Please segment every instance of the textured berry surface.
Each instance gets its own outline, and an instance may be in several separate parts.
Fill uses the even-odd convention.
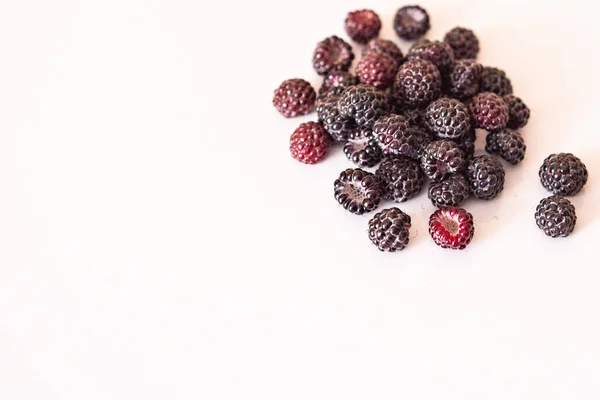
[[[503,100],[504,100],[508,107],[509,119],[507,126],[513,129],[518,129],[524,127],[527,123],[529,119],[530,115],[530,110],[522,100],[518,97],[511,94],[503,96]]]
[[[486,146],[485,148],[488,153],[498,155],[511,164],[516,165],[524,159],[526,147],[523,137],[518,131],[507,128],[500,131],[489,133],[486,138]]]
[[[475,122],[476,127],[479,128],[491,131],[499,130],[505,128],[508,122],[508,107],[502,98],[495,94],[490,92],[485,92],[477,95],[473,98],[470,104],[470,109],[471,115]]]
[[[284,117],[289,118],[308,114],[313,111],[317,94],[310,84],[310,83],[302,79],[291,79],[285,81],[274,91],[273,104],[276,108]]]
[[[468,168],[467,177],[472,195],[478,199],[487,200],[494,199],[504,189],[505,176],[505,172],[501,162],[497,159],[491,156],[485,155],[474,157],[469,161]]]
[[[301,124],[290,137],[290,151],[293,158],[307,164],[314,164],[322,160],[327,154],[331,146],[331,139],[320,124],[313,122],[307,122]]]
[[[452,48],[447,43],[438,41],[422,41],[411,48],[407,55],[408,60],[416,59],[420,59],[428,61],[434,64],[443,75],[449,72],[454,63],[454,56]]]
[[[398,66],[402,64],[404,60],[403,54],[400,48],[393,42],[389,40],[376,38],[368,42],[368,43],[363,50],[363,55],[364,55],[370,52],[381,53],[387,54],[393,58],[397,62]]]
[[[349,37],[354,41],[361,44],[365,44],[370,40],[378,36],[381,28],[381,21],[377,14],[371,10],[360,10],[348,13],[345,22],[345,29]]]
[[[575,227],[577,219],[575,208],[567,198],[554,195],[541,200],[536,209],[535,218],[537,226],[547,235],[554,238],[561,237],[565,237],[571,234]]]
[[[336,200],[347,210],[352,213],[359,215],[372,211],[377,208],[381,200],[382,191],[379,179],[373,174],[360,169],[345,169],[334,183],[334,195]]]
[[[463,153],[457,145],[457,144],[449,140],[439,140],[431,143],[424,149],[421,159],[421,165],[425,175],[434,181],[441,181],[451,174],[464,171],[466,167],[466,163]]]
[[[379,118],[376,122],[373,127],[374,136],[385,155],[406,156],[415,159],[419,159],[423,149],[430,141],[423,131],[411,125],[406,117],[402,115],[392,115]]]
[[[356,68],[357,74],[361,83],[371,85],[380,90],[389,88],[393,84],[398,68],[398,64],[391,56],[384,53],[368,52],[360,60]]]
[[[344,71],[334,71],[327,74],[324,79],[321,87],[319,90],[319,94],[323,94],[332,91],[336,92],[337,94],[341,94],[342,91],[348,87],[353,86],[359,83],[358,77],[348,72]]]
[[[466,161],[469,161],[474,155],[475,150],[476,132],[475,128],[472,126],[470,130],[462,137],[458,139],[453,140],[463,152]]]
[[[334,141],[339,142],[345,142],[350,134],[357,129],[352,119],[342,116],[339,111],[338,106],[338,101],[340,96],[335,94],[335,92],[329,92],[324,95],[319,96],[317,103],[316,109],[319,121],[322,122],[325,129],[331,136]]]
[[[417,127],[425,127],[424,122],[424,110],[417,108],[406,109],[405,107],[399,114],[407,118],[410,124]]]
[[[394,87],[394,94],[397,100],[401,101],[404,106],[411,107],[422,107],[427,105],[440,96],[442,79],[439,71],[435,65],[428,61],[419,59],[414,59],[406,62],[400,67],[395,80]]]
[[[411,217],[397,208],[390,208],[377,213],[369,222],[369,237],[372,242],[380,251],[389,252],[394,252],[402,250],[408,245],[409,239],[409,232],[411,225]]]
[[[381,149],[374,138],[371,130],[364,129],[362,130],[357,130],[350,135],[347,142],[344,144],[343,151],[348,159],[360,167],[373,167],[382,159],[382,153]]]
[[[429,232],[434,242],[439,246],[446,249],[451,249],[462,250],[470,243],[474,235],[474,223],[472,215],[462,208],[454,207],[441,207],[431,215],[429,222]]]
[[[465,200],[470,197],[470,189],[466,177],[461,173],[457,174],[453,174],[441,182],[431,182],[428,189],[428,197],[434,206],[438,207],[449,206],[459,206],[463,204]]]
[[[375,121],[380,117],[388,113],[388,96],[384,93],[375,89],[372,85],[358,85],[345,89],[339,100],[339,110],[342,116],[353,119],[358,127],[372,127]]]
[[[319,75],[325,75],[332,71],[347,71],[351,65],[354,58],[354,54],[350,45],[340,38],[336,36],[331,36],[318,43],[313,54],[313,66]]]
[[[548,190],[556,195],[567,196],[572,196],[580,192],[588,180],[588,172],[586,167],[580,159],[570,153],[560,153],[551,155],[545,159],[539,171],[539,175],[542,185]]]
[[[431,103],[427,108],[424,115],[425,124],[429,131],[441,138],[453,139],[457,139],[466,135],[471,129],[471,120],[468,108],[461,102],[455,99],[447,98],[441,98]]]
[[[479,93],[481,76],[483,68],[480,64],[473,60],[457,60],[450,71],[446,84],[445,90],[452,96],[461,99],[469,98]]]
[[[376,176],[381,180],[383,191],[383,197],[387,200],[399,202],[403,202],[418,195],[422,189],[425,177],[418,162],[412,159],[405,157],[394,157],[384,159],[376,172]]]
[[[417,39],[424,35],[430,28],[430,19],[428,14],[425,9],[415,5],[416,6],[405,6],[399,9],[398,10],[394,18],[394,30],[400,38],[407,40],[412,40]]]
[[[508,94],[512,94],[513,90],[511,82],[504,71],[497,68],[491,67],[484,67],[482,71],[481,80],[481,92],[492,92],[500,96],[503,96]]]
[[[457,60],[466,59],[475,59],[479,51],[479,43],[478,39],[472,30],[460,27],[456,27],[447,33],[444,38],[444,42],[448,44],[453,49],[454,55]]]

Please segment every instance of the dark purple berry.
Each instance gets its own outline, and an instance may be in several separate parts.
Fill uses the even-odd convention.
[[[345,29],[349,37],[354,41],[361,44],[365,44],[370,40],[378,36],[381,28],[381,22],[377,14],[371,10],[360,10],[348,13],[345,22]]]
[[[554,195],[541,200],[536,209],[535,216],[537,226],[548,236],[553,238],[569,236],[573,231],[575,227],[577,219],[575,208],[567,198],[560,196]]]
[[[417,44],[411,48],[407,55],[407,60],[419,59],[426,60],[434,64],[440,72],[443,75],[449,72],[454,63],[454,56],[452,48],[447,43],[436,41],[424,41]]]
[[[503,99],[506,103],[508,107],[509,119],[507,127],[514,129],[518,129],[524,127],[527,123],[529,119],[530,115],[530,110],[520,98],[511,94],[503,96]]]
[[[502,98],[495,94],[490,92],[485,92],[477,95],[473,98],[470,104],[470,109],[471,115],[475,122],[475,127],[491,131],[499,130],[505,128],[508,122],[508,107]]]
[[[402,52],[398,46],[393,42],[389,40],[376,38],[368,42],[368,43],[363,49],[363,55],[364,55],[370,52],[382,53],[386,54],[390,56],[400,65],[404,62],[404,57]]]
[[[399,209],[395,208],[386,209],[376,214],[369,222],[369,237],[371,241],[380,251],[389,252],[394,252],[403,250],[408,244],[409,240],[409,230],[411,226],[411,217]]]
[[[357,65],[356,70],[358,76],[361,83],[371,85],[380,90],[389,88],[393,83],[398,70],[398,64],[392,57],[384,53],[368,52],[362,58]]]
[[[336,36],[331,36],[318,43],[313,55],[313,65],[318,74],[325,75],[332,71],[347,71],[350,67],[354,58],[354,54],[350,45],[340,38]]]
[[[512,94],[513,90],[511,82],[504,71],[497,68],[491,67],[484,67],[482,72],[480,86],[481,92],[491,92],[501,96]]]
[[[347,88],[342,94],[338,103],[340,114],[344,117],[352,119],[358,127],[363,128],[372,127],[375,121],[380,117],[387,114],[389,109],[388,96],[384,93],[375,89],[373,86],[363,84]]]
[[[584,163],[577,157],[570,153],[560,153],[551,155],[545,159],[539,171],[539,175],[542,185],[548,190],[556,195],[567,196],[572,196],[580,192],[588,180],[588,172]]]
[[[440,98],[429,105],[424,114],[425,125],[431,133],[443,139],[458,139],[466,135],[471,129],[471,119],[469,109],[461,102],[455,99],[447,98]]]
[[[439,140],[430,143],[424,150],[421,159],[421,165],[426,176],[435,181],[441,181],[450,175],[455,173],[464,171],[466,168],[466,163],[462,150],[453,142],[449,140]]]
[[[302,79],[291,79],[285,81],[274,91],[273,104],[276,108],[284,117],[288,118],[305,115],[313,111],[317,94],[310,84],[310,83]]]
[[[379,179],[373,174],[360,169],[345,169],[334,183],[334,197],[346,210],[354,214],[360,215],[372,211],[377,208],[381,200],[382,190]]]
[[[451,69],[447,80],[446,81],[446,91],[452,96],[461,99],[469,98],[479,93],[480,87],[480,81],[483,68],[480,64],[473,60],[457,60]]]
[[[467,173],[467,179],[469,183],[472,195],[478,199],[487,200],[494,199],[504,189],[505,176],[505,172],[501,162],[492,156],[484,155],[474,157],[469,161]]]
[[[407,40],[414,40],[419,38],[425,34],[430,28],[430,21],[429,16],[425,9],[415,5],[413,6],[405,6],[399,9],[396,14],[394,20],[394,30],[400,38]]]
[[[498,155],[511,164],[516,165],[524,159],[526,148],[522,135],[518,131],[506,128],[496,132],[489,133],[486,138],[486,146],[485,148],[488,153]]]
[[[380,180],[382,184],[384,199],[399,202],[403,202],[419,194],[424,184],[425,177],[418,162],[412,159],[405,157],[394,157],[384,159],[377,170],[376,175]]]
[[[460,27],[456,27],[447,33],[444,38],[444,42],[448,43],[454,52],[454,55],[457,60],[466,59],[475,59],[479,51],[479,42],[476,36],[472,30]]]
[[[439,71],[435,65],[428,61],[419,59],[414,59],[406,62],[401,66],[396,76],[393,91],[397,100],[401,101],[404,106],[411,107],[422,107],[427,105],[440,96],[442,79]]]

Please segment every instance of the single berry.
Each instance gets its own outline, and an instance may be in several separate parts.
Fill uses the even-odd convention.
[[[435,65],[443,76],[448,72],[449,72],[454,63],[454,56],[452,48],[447,43],[438,41],[422,41],[411,48],[407,55],[408,60],[417,59],[427,60]]]
[[[405,62],[399,69],[394,84],[394,94],[397,99],[401,101],[404,106],[411,107],[422,107],[427,105],[432,101],[439,97],[441,90],[441,85],[442,81],[440,73],[436,66],[427,60],[415,59]]]
[[[481,92],[492,92],[500,96],[503,96],[508,94],[512,94],[513,90],[511,82],[504,71],[497,68],[491,67],[484,67],[482,72],[481,79]]]
[[[445,35],[444,40],[453,49],[455,58],[458,60],[465,59],[475,59],[479,51],[479,43],[478,39],[472,30],[460,27],[456,27],[450,31]]]
[[[369,237],[373,244],[377,246],[380,251],[394,252],[402,250],[406,247],[409,241],[409,230],[411,226],[411,217],[399,209],[395,208],[386,209],[376,214],[369,222]]]
[[[359,83],[359,80],[357,76],[345,71],[332,71],[325,76],[323,83],[319,90],[319,94],[327,93],[334,90],[337,94],[341,94],[342,91],[348,87],[353,86]]]
[[[462,205],[464,201],[470,197],[470,189],[466,177],[461,173],[452,175],[440,182],[431,182],[428,189],[428,196],[434,206],[438,207],[449,206],[458,206]]]
[[[518,131],[508,128],[502,129],[504,130],[489,133],[486,138],[486,146],[485,148],[488,153],[498,155],[511,164],[516,165],[524,159],[526,148],[522,135]]]
[[[352,213],[359,215],[372,211],[377,208],[381,200],[382,192],[380,181],[374,174],[360,169],[345,169],[334,183],[334,195],[336,200],[347,210]]]
[[[370,52],[381,53],[387,54],[393,58],[397,63],[399,67],[404,61],[404,57],[402,52],[400,48],[393,42],[389,40],[376,38],[369,41],[367,45],[363,49],[363,56]]]
[[[475,156],[469,161],[467,173],[467,179],[469,183],[472,195],[479,199],[486,200],[490,200],[496,197],[504,188],[505,176],[505,172],[501,162],[495,158],[487,155]]]
[[[389,106],[388,103],[388,96],[384,93],[377,90],[372,86],[363,84],[347,88],[342,94],[338,103],[340,114],[345,117],[353,119],[358,127],[371,127],[378,118],[388,113]]]
[[[395,157],[384,159],[377,170],[376,175],[380,180],[382,184],[384,199],[399,202],[403,202],[418,195],[422,189],[425,177],[418,162],[412,159],[405,157]]]
[[[313,122],[307,122],[301,124],[290,137],[290,150],[292,157],[301,162],[308,164],[314,164],[322,160],[327,154],[331,146],[331,139],[320,124]]]
[[[373,127],[373,131],[375,139],[385,155],[401,156],[406,156],[415,159],[419,159],[423,149],[430,141],[424,132],[416,127],[411,125],[405,116],[392,114],[392,115],[379,118],[375,123]]]
[[[457,60],[449,72],[448,80],[447,78],[445,91],[452,96],[461,99],[469,98],[479,93],[481,76],[483,68],[480,64],[473,60]]]
[[[580,192],[588,180],[588,172],[586,167],[582,161],[571,153],[560,153],[551,155],[545,159],[539,171],[539,175],[542,185],[548,190],[556,195],[567,196],[572,196]]]
[[[473,98],[470,105],[470,110],[472,118],[474,119],[476,128],[479,128],[491,131],[499,130],[505,128],[508,122],[508,107],[502,98],[495,94],[490,92],[483,92],[485,93],[480,93]]]
[[[424,150],[421,159],[421,165],[426,176],[435,181],[441,181],[451,174],[464,171],[466,167],[466,163],[463,153],[457,145],[457,144],[449,140],[439,140],[430,143]]]
[[[313,66],[317,73],[321,75],[325,75],[332,71],[347,71],[350,67],[354,58],[354,54],[350,45],[340,38],[336,36],[331,36],[318,43],[313,55]]]
[[[473,216],[464,209],[450,206],[451,207],[441,207],[432,214],[429,221],[429,232],[434,242],[439,246],[445,249],[451,249],[460,250],[465,249],[472,239],[474,235],[474,225]]]
[[[447,98],[440,98],[429,105],[426,110],[424,116],[425,124],[429,131],[441,138],[450,139],[457,139],[463,137],[471,130],[471,120],[468,108],[461,102],[455,99]]]
[[[503,99],[508,106],[509,120],[507,126],[513,129],[518,129],[524,127],[527,123],[529,119],[530,115],[530,111],[526,104],[518,97],[511,94],[503,96]]]
[[[382,159],[382,153],[381,149],[374,139],[372,131],[367,129],[354,131],[349,137],[347,142],[344,144],[343,151],[348,159],[360,167],[373,167]]]
[[[313,111],[317,94],[310,84],[310,83],[302,79],[291,79],[285,81],[274,91],[273,104],[276,108],[284,117],[288,118],[305,115]]]
[[[392,85],[398,70],[398,64],[392,57],[384,53],[369,52],[363,56],[357,65],[356,70],[358,76],[361,83],[371,85],[380,90],[386,89]]]
[[[339,95],[335,94],[335,92],[329,92],[318,97],[316,109],[319,121],[322,122],[325,129],[331,136],[335,142],[345,142],[350,134],[357,129],[353,120],[349,118],[342,116],[339,111],[338,105]]]
[[[465,160],[468,161],[474,156],[475,148],[476,135],[476,131],[474,127],[470,127],[472,128],[466,133],[466,135],[458,139],[453,140],[457,145],[463,152],[465,157]]]
[[[560,196],[554,195],[549,197],[542,199],[536,209],[535,216],[537,226],[548,236],[555,238],[560,237],[567,237],[572,233],[575,227],[577,219],[575,208],[567,198]]]
[[[430,21],[429,16],[425,9],[415,5],[413,6],[405,6],[397,10],[397,12],[394,18],[394,30],[400,38],[407,40],[414,40],[424,35],[430,28]]]
[[[371,10],[360,10],[348,13],[345,22],[345,29],[349,37],[354,41],[361,44],[365,44],[370,40],[378,36],[381,28],[381,22],[377,14]]]

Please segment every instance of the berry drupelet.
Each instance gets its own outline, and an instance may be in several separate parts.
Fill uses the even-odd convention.
[[[360,215],[372,211],[377,208],[381,200],[382,192],[380,181],[375,175],[366,171],[359,169],[345,169],[334,183],[334,195],[336,200],[348,211],[354,214]]]
[[[467,179],[470,186],[471,194],[478,199],[487,200],[494,199],[504,189],[505,176],[505,172],[501,162],[495,158],[487,155],[475,156],[469,161],[467,173]]]
[[[425,124],[429,131],[440,138],[449,139],[457,139],[465,136],[471,129],[471,119],[468,108],[461,102],[455,99],[447,98],[440,98],[429,105],[426,110],[424,116]]]
[[[535,218],[537,226],[548,236],[555,238],[560,237],[565,237],[571,234],[575,227],[577,219],[575,208],[567,198],[554,195],[541,200],[536,209]]]
[[[475,128],[472,126],[470,130],[462,137],[458,139],[453,140],[462,151],[463,151],[466,161],[469,161],[474,155],[475,150],[476,132]]]
[[[513,90],[511,82],[504,71],[497,68],[491,67],[484,67],[482,72],[480,86],[481,84],[481,92],[492,92],[500,96],[503,96],[508,94],[512,94]]]
[[[561,153],[557,154],[553,154],[546,158],[540,168],[539,173],[540,180],[544,188],[556,195],[567,196],[573,196],[580,192],[588,180],[588,172],[586,167],[582,161],[571,153]]]
[[[418,195],[422,189],[425,177],[418,162],[412,159],[405,157],[395,157],[384,159],[375,174],[380,180],[382,184],[384,199],[399,202],[403,202]]]
[[[338,105],[340,113],[344,117],[353,119],[357,126],[363,128],[367,127],[372,127],[375,121],[380,117],[388,113],[389,107],[388,100],[388,96],[384,93],[375,89],[373,86],[363,84],[346,88],[339,99]]]
[[[457,60],[466,59],[475,59],[479,51],[479,43],[478,39],[472,30],[461,27],[456,27],[447,33],[444,38],[444,42],[448,44],[453,49],[454,55]]]
[[[302,79],[291,79],[285,81],[274,91],[273,104],[278,111],[285,117],[288,118],[305,115],[313,111],[317,94],[310,84],[310,83]]]
[[[467,99],[479,93],[481,76],[483,69],[482,65],[473,60],[467,59],[465,60],[459,60],[455,62],[450,71],[447,79],[445,89],[447,93],[454,97],[461,99]]]
[[[399,209],[395,208],[386,209],[376,214],[369,222],[369,237],[371,241],[380,251],[389,252],[394,252],[402,250],[408,245],[409,239],[409,230],[411,226],[411,217]]]
[[[511,164],[515,165],[519,163],[524,159],[526,147],[523,137],[518,131],[507,128],[503,129],[504,130],[489,133],[486,137],[486,146],[485,148],[488,153],[498,155],[503,159]]]
[[[453,249],[460,250],[465,249],[472,239],[474,235],[474,223],[472,215],[462,208],[454,207],[441,207],[431,215],[429,222],[429,232],[434,242],[439,246],[446,249]]]
[[[474,119],[476,128],[479,128],[491,131],[499,130],[505,128],[508,122],[508,107],[502,98],[495,94],[490,92],[483,92],[485,93],[480,93],[473,98],[470,104],[470,110],[472,118]]]
[[[358,77],[348,72],[344,71],[332,71],[325,76],[323,83],[319,90],[319,94],[323,94],[332,91],[336,92],[337,94],[341,94],[342,91],[348,87],[356,85],[359,83]]]
[[[292,157],[301,162],[308,164],[314,164],[322,160],[327,154],[331,146],[331,139],[320,124],[313,122],[307,122],[301,124],[290,137],[290,150]]]
[[[381,53],[387,54],[393,58],[397,63],[399,67],[404,61],[404,57],[402,52],[400,48],[393,42],[389,40],[377,38],[369,41],[367,45],[363,49],[363,56],[370,52]]]
[[[447,74],[450,70],[454,63],[454,56],[452,48],[447,43],[438,41],[422,41],[411,48],[407,55],[407,60],[418,59],[427,60],[435,65],[443,76]]]
[[[349,37],[354,41],[360,44],[365,44],[370,40],[378,36],[381,28],[381,22],[379,17],[373,10],[359,10],[348,13],[345,22],[345,29]]]
[[[419,38],[425,34],[430,28],[430,19],[426,10],[418,6],[414,5],[415,6],[405,6],[397,10],[394,20],[394,30],[400,38],[407,40],[414,40]]]
[[[361,83],[371,85],[380,90],[389,88],[393,83],[398,70],[398,63],[389,55],[384,53],[368,52],[361,59],[357,65],[356,70],[358,76]]]
[[[394,88],[394,96],[405,106],[410,108],[427,106],[430,102],[438,98],[441,92],[442,77],[436,66],[427,60],[417,59],[412,59],[401,65],[395,79]]]
[[[529,119],[530,115],[530,111],[526,104],[518,97],[511,94],[503,96],[503,99],[508,106],[508,110],[509,118],[507,126],[513,129],[518,129],[524,127],[527,123]]]
[[[466,177],[461,173],[457,174],[453,174],[441,182],[431,182],[428,189],[428,197],[434,206],[438,207],[449,206],[458,206],[462,205],[464,201],[470,197],[470,189]]]
[[[324,95],[322,95],[318,98],[316,109],[319,121],[322,122],[325,129],[331,136],[335,142],[345,142],[350,134],[356,130],[356,126],[353,120],[343,116],[340,114],[338,106],[339,95],[335,94],[335,92],[329,92]]]
[[[372,131],[367,129],[363,129],[361,130],[356,130],[348,136],[348,141],[344,144],[343,151],[348,159],[360,167],[373,167],[382,159],[382,153],[381,149],[374,139]]]
[[[423,171],[427,177],[434,181],[441,181],[450,175],[455,173],[464,171],[466,167],[466,163],[463,153],[454,141],[446,140],[439,140],[430,143],[423,151],[421,159],[421,164]]]
[[[313,66],[317,73],[321,75],[325,75],[332,71],[347,71],[350,67],[354,58],[354,54],[351,46],[342,39],[336,36],[331,36],[318,43],[313,55]]]

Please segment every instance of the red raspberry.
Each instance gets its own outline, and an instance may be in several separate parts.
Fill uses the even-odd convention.
[[[292,157],[301,162],[308,164],[314,164],[322,160],[327,154],[331,146],[331,140],[320,123],[310,122],[302,123],[294,132],[290,138],[290,150]]]
[[[472,215],[462,208],[454,207],[441,207],[431,215],[429,222],[429,233],[436,244],[446,249],[455,249],[462,250],[470,243],[474,235],[474,224]]]
[[[371,10],[360,10],[348,13],[345,22],[345,29],[349,37],[356,42],[362,44],[366,44],[369,40],[378,36],[381,28],[381,22],[377,14]]]
[[[273,104],[276,108],[284,117],[288,118],[305,115],[313,111],[316,99],[316,93],[308,81],[301,79],[290,79],[285,81],[274,91]]]
[[[398,68],[397,62],[389,55],[384,53],[369,52],[362,57],[356,68],[357,74],[361,83],[371,85],[380,90],[387,89],[393,84]]]

